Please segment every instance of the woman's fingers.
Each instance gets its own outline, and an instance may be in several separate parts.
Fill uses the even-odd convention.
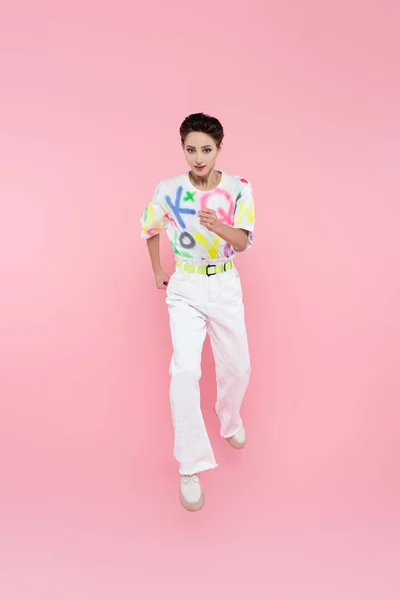
[[[199,210],[198,215],[200,219],[214,219],[216,218],[216,214],[214,210],[208,209],[204,209],[200,211]]]

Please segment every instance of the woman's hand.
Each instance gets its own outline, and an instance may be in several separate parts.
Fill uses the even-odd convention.
[[[204,208],[198,212],[198,216],[200,220],[200,224],[207,228],[211,232],[215,233],[219,230],[221,223],[218,219],[215,210],[206,208]]]
[[[230,226],[218,220],[216,212],[211,209],[206,208],[199,211],[198,214],[200,224],[207,228],[211,232],[215,233],[219,237],[230,244],[236,251],[243,251],[247,246],[249,232],[241,228]]]
[[[168,275],[167,275],[161,268],[156,270],[154,274],[155,276],[156,284],[158,289],[166,289],[168,285],[169,279]]]

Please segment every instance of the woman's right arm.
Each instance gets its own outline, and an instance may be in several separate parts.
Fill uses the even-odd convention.
[[[156,282],[157,288],[160,289],[166,289],[168,284],[169,278],[163,270],[160,263],[160,236],[161,235],[157,234],[147,239],[147,245],[150,258]]]

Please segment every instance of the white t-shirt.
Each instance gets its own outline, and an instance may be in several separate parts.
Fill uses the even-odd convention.
[[[162,181],[158,184],[152,200],[147,206],[141,218],[142,232],[140,237],[147,239],[165,230],[177,258],[199,260],[220,259],[233,257],[237,251],[229,244],[200,224],[197,214],[201,209],[208,208],[215,210],[220,221],[235,228],[241,228],[249,232],[247,248],[252,244],[252,236],[255,222],[254,205],[251,184],[245,179],[239,176],[222,173],[221,183],[214,189],[210,191],[201,191],[194,187],[189,178],[189,173]]]

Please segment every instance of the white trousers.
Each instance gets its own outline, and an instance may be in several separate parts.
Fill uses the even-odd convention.
[[[174,455],[179,463],[179,473],[189,475],[213,468],[217,465],[202,415],[200,401],[201,354],[207,331],[210,337],[216,367],[217,389],[216,411],[220,421],[220,435],[225,438],[235,435],[242,425],[240,410],[248,384],[251,370],[243,305],[241,284],[238,272],[235,265],[231,270],[211,276],[188,273],[177,269],[168,283],[166,302],[169,310],[173,354],[170,366],[170,400],[175,439],[174,444]]]

